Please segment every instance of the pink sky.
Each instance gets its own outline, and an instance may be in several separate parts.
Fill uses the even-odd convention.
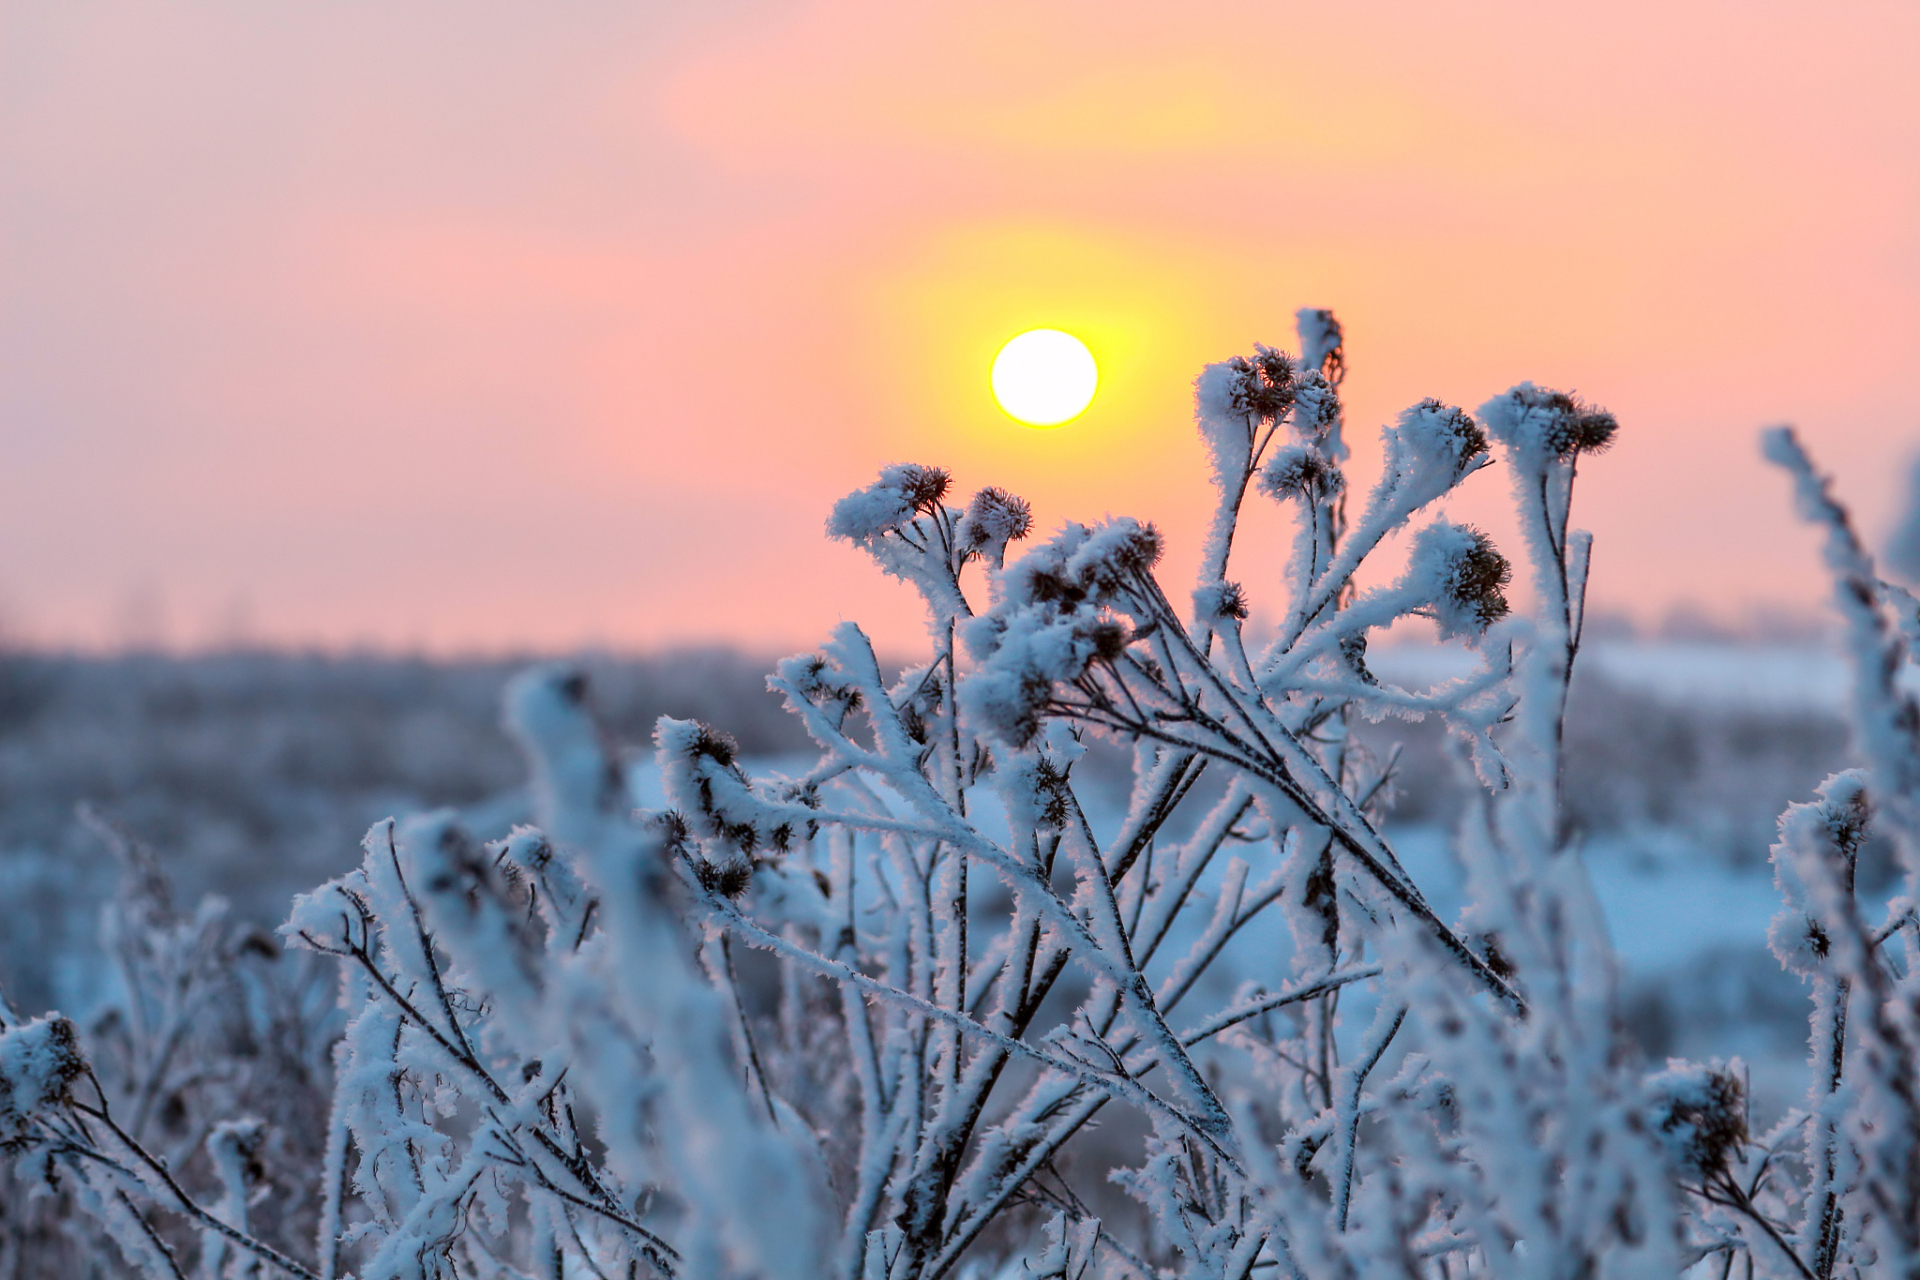
[[[1201,363],[1291,336],[1297,306],[1334,307],[1350,334],[1349,428],[1364,489],[1378,425],[1424,394],[1473,406],[1522,377],[1577,390],[1621,415],[1621,444],[1583,472],[1580,516],[1598,537],[1595,601],[1651,621],[1684,602],[1730,617],[1755,604],[1806,609],[1823,596],[1811,542],[1753,445],[1757,426],[1793,419],[1876,535],[1893,520],[1920,437],[1920,9],[1897,4],[1548,4],[774,3],[657,6],[343,1],[324,5],[14,1],[0,11],[0,614],[15,639],[100,646],[154,634],[179,647],[232,639],[463,650],[728,640],[758,648],[808,645],[844,616],[900,647],[919,630],[911,596],[819,532],[830,503],[892,460],[947,464],[962,492],[993,482],[1030,497],[1042,527],[1119,512],[1156,519],[1170,536],[1169,582],[1182,596],[1208,494],[1188,388]],[[987,398],[986,365],[1001,340],[1036,324],[1078,331],[1101,358],[1104,388],[1085,418],[1052,433],[1015,426]],[[1267,607],[1283,521],[1260,510],[1239,573]],[[1477,476],[1453,510],[1501,533],[1506,493],[1498,471]]]

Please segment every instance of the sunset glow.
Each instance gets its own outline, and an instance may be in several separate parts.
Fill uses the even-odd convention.
[[[1582,521],[1596,534],[1595,607],[1655,622],[1674,608],[1819,610],[1819,559],[1753,441],[1761,424],[1796,420],[1877,539],[1892,522],[1920,425],[1910,354],[1920,343],[1920,125],[1920,9],[1876,0],[1821,15],[1754,3],[1365,5],[999,3],[938,9],[850,0],[768,0],[745,22],[730,9],[350,4],[284,12],[196,2],[166,13],[125,0],[79,7],[34,0],[0,13],[14,74],[0,85],[0,636],[108,648],[150,633],[174,648],[232,641],[457,650],[728,641],[757,648],[810,646],[841,619],[859,619],[885,647],[919,642],[912,594],[819,532],[832,502],[899,460],[949,467],[961,489],[997,484],[1031,501],[1039,531],[1113,512],[1153,520],[1166,536],[1166,578],[1184,591],[1208,517],[1210,465],[1192,426],[1192,381],[1206,362],[1291,343],[1296,308],[1331,307],[1350,334],[1346,408],[1354,494],[1375,483],[1381,426],[1426,395],[1470,407],[1523,378],[1574,390],[1620,415],[1619,444],[1580,473]],[[1017,429],[989,394],[988,371],[1007,338],[1033,328],[1073,333],[1098,358],[1098,394],[1067,429]],[[1283,572],[1289,517],[1258,497],[1234,554],[1249,581]],[[1502,480],[1470,480],[1455,514],[1510,540]]]
[[[1098,384],[1098,369],[1093,356],[1077,337],[1056,329],[1034,329],[1011,338],[996,356],[989,375],[995,400],[1010,417],[1035,428],[1060,426],[1080,416],[1093,400]]]

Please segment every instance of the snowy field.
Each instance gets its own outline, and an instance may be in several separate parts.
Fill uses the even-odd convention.
[[[387,814],[452,803],[489,835],[526,816],[518,759],[496,725],[498,688],[515,664],[250,656],[179,660],[10,658],[0,681],[0,895],[15,906],[0,951],[0,977],[20,1005],[83,1012],[98,1002],[104,969],[93,943],[97,907],[116,868],[73,813],[85,802],[151,844],[187,900],[217,891],[262,925],[273,926],[290,895],[347,867],[364,827]],[[1573,819],[1617,949],[1632,1027],[1650,1055],[1723,1053],[1731,1042],[1749,1060],[1762,1106],[1780,1107],[1797,1093],[1806,1012],[1801,988],[1767,953],[1764,933],[1778,903],[1765,859],[1774,815],[1848,760],[1839,714],[1847,676],[1838,656],[1814,648],[1619,640],[1589,646],[1568,729]],[[637,803],[659,803],[658,778],[645,742],[655,715],[700,716],[734,733],[758,769],[796,770],[804,744],[761,686],[762,660],[698,652],[644,661],[594,660],[596,699],[611,733],[628,746]],[[1429,725],[1369,726],[1377,746],[1403,742],[1401,790],[1391,830],[1404,859],[1445,913],[1459,905],[1449,838],[1458,792],[1453,766]],[[1425,646],[1382,649],[1369,657],[1379,674],[1410,684],[1449,677],[1464,665],[1464,652]],[[1098,754],[1086,764],[1104,783],[1091,788],[1097,826],[1113,823],[1124,786],[1119,759]],[[1284,961],[1269,938],[1240,941],[1235,971],[1243,976]],[[1864,884],[1881,898],[1892,890],[1890,873],[1869,854]]]
[[[150,846],[183,906],[217,893],[243,918],[271,930],[293,895],[353,865],[361,832],[378,818],[452,805],[472,831],[490,838],[531,817],[521,762],[498,725],[500,687],[520,663],[242,656],[185,659],[9,657],[0,671],[0,896],[10,910],[0,941],[0,981],[21,1010],[59,1007],[82,1022],[126,1001],[100,941],[102,907],[123,871],[79,805]],[[1567,816],[1616,950],[1624,1020],[1648,1060],[1739,1054],[1762,1126],[1805,1097],[1808,1002],[1800,979],[1784,973],[1767,948],[1767,925],[1780,906],[1766,855],[1777,813],[1851,760],[1840,710],[1848,685],[1838,656],[1814,648],[1615,640],[1588,646],[1573,692],[1567,731]],[[594,707],[622,756],[633,803],[663,808],[663,781],[647,740],[657,715],[703,719],[734,734],[750,773],[798,775],[812,762],[803,739],[763,687],[767,660],[696,651],[643,660],[589,659]],[[1452,838],[1465,790],[1450,746],[1432,724],[1388,721],[1356,730],[1375,757],[1400,752],[1388,837],[1441,916],[1451,920],[1465,903]],[[1293,957],[1278,916],[1235,937],[1199,990],[1208,1008],[1231,1003],[1245,983],[1283,984]],[[1128,786],[1126,753],[1098,745],[1075,769],[1095,835],[1104,841],[1119,824]],[[1413,688],[1462,673],[1464,651],[1405,645],[1368,654],[1374,673]],[[1003,926],[1009,898],[992,875],[974,880],[971,925],[983,945]],[[1874,911],[1895,889],[1888,850],[1869,846],[1861,855],[1861,893]],[[1172,941],[1184,945],[1203,927],[1226,867],[1214,865]],[[1004,823],[983,787],[969,816],[989,835]],[[1366,1025],[1369,996],[1354,988],[1342,1044]],[[1096,1143],[1139,1143],[1139,1135],[1117,1121]],[[1204,780],[1189,805],[1202,813],[1212,797]]]

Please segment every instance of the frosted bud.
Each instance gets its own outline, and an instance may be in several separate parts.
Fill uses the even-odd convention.
[[[1095,610],[1061,612],[1041,603],[996,610],[971,621],[965,639],[980,661],[971,677],[959,687],[963,712],[1005,742],[1024,747],[1039,733],[1056,684],[1077,680],[1096,661],[1113,661],[1124,650],[1130,637],[1125,626]]]
[[[1297,371],[1293,359],[1284,352],[1256,343],[1253,358],[1237,356],[1206,367],[1196,382],[1196,410],[1202,422],[1232,417],[1245,422],[1276,422],[1292,407]]]
[[[663,716],[657,720],[654,738],[664,788],[670,801],[700,838],[728,846],[739,855],[748,856],[764,846],[786,851],[796,833],[792,821],[771,811],[739,764],[737,746],[730,737],[699,722]]]
[[[1850,885],[1857,852],[1869,833],[1872,814],[1864,771],[1855,769],[1832,775],[1819,787],[1814,802],[1790,805],[1778,820],[1779,840],[1769,849],[1777,885],[1785,902],[1784,909],[1771,920],[1768,937],[1770,948],[1784,968],[1801,975],[1813,975],[1827,965],[1835,945],[1834,915]]]
[[[1703,1065],[1669,1058],[1667,1069],[1645,1081],[1652,1125],[1671,1162],[1684,1173],[1700,1178],[1720,1170],[1748,1137],[1745,1091],[1737,1071],[1738,1059],[1731,1064],[1716,1061]]]
[[[0,1152],[26,1146],[32,1116],[41,1111],[69,1101],[71,1084],[87,1070],[73,1022],[56,1013],[0,1032]]]
[[[1046,604],[1058,609],[1074,609],[1085,600],[1087,593],[1082,585],[1069,579],[1066,569],[1067,561],[1092,533],[1086,526],[1069,522],[1058,533],[1006,568],[1001,579],[1009,608],[1032,604]]]
[[[1195,419],[1213,466],[1215,482],[1226,493],[1236,497],[1244,486],[1253,456],[1256,428],[1262,424],[1277,424],[1290,412],[1294,401],[1296,369],[1290,356],[1257,343],[1254,358],[1237,357],[1205,367],[1195,382]]]
[[[787,683],[798,695],[817,706],[836,705],[843,714],[860,708],[864,696],[856,684],[843,678],[824,656],[817,654],[803,654],[781,660],[776,667],[779,678]]]
[[[1337,466],[1313,445],[1291,444],[1278,449],[1261,470],[1260,487],[1279,501],[1295,496],[1317,501],[1336,494],[1344,487],[1344,478]]]
[[[1032,527],[1031,507],[1025,500],[996,487],[986,487],[974,495],[958,528],[960,543],[969,553],[1002,556],[1009,542],[1024,538]]]
[[[1480,416],[1494,436],[1519,455],[1540,459],[1569,460],[1581,453],[1597,453],[1609,446],[1617,430],[1617,420],[1610,412],[1587,405],[1572,394],[1540,388],[1526,381],[1481,405]]]
[[[1428,397],[1402,413],[1396,424],[1385,432],[1390,471],[1410,481],[1421,471],[1436,470],[1445,484],[1455,483],[1471,470],[1476,460],[1487,455],[1488,435],[1465,411]]]
[[[1478,635],[1510,611],[1502,590],[1511,577],[1511,566],[1480,530],[1439,520],[1421,530],[1415,540],[1405,583],[1430,603],[1443,638]]]
[[[949,474],[942,469],[914,464],[897,464],[883,469],[876,483],[849,495],[835,504],[827,523],[828,536],[855,542],[869,541],[897,529],[910,520],[916,511],[930,510],[944,495],[950,482]]]
[[[1341,658],[1353,675],[1365,684],[1378,686],[1379,681],[1369,669],[1366,662],[1368,639],[1366,632],[1357,632],[1341,637],[1339,645]]]
[[[1348,452],[1341,438],[1342,407],[1335,384],[1319,371],[1306,371],[1297,376],[1295,402],[1291,417],[1294,438],[1315,447],[1335,465],[1347,460]]]
[[[1316,308],[1301,308],[1296,313],[1296,328],[1301,346],[1301,365],[1323,376],[1336,383],[1344,372],[1343,329],[1331,310]]]
[[[1198,587],[1194,593],[1196,615],[1201,618],[1219,621],[1227,619],[1244,620],[1250,615],[1243,590],[1238,583],[1218,582]]]

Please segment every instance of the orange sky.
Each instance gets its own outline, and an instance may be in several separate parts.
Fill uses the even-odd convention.
[[[1041,526],[1114,512],[1161,522],[1180,599],[1208,495],[1188,388],[1201,363],[1291,336],[1297,306],[1334,307],[1350,334],[1349,429],[1364,490],[1378,424],[1425,394],[1473,406],[1520,378],[1576,389],[1621,415],[1621,444],[1585,471],[1579,510],[1599,539],[1595,600],[1652,621],[1683,602],[1730,617],[1757,603],[1804,609],[1823,593],[1808,535],[1788,518],[1785,485],[1756,461],[1755,428],[1794,419],[1877,535],[1892,521],[1920,435],[1920,12],[1911,5],[1416,3],[737,3],[667,6],[344,0],[324,5],[14,1],[0,7],[0,614],[11,637],[57,644],[277,642],[467,650],[726,639],[759,648],[806,645],[849,616],[897,648],[918,634],[912,598],[819,533],[830,502],[892,460],[947,464],[963,492],[993,482],[1032,498]],[[987,399],[987,362],[1006,336],[1040,324],[1078,332],[1100,357],[1105,385],[1085,418],[1052,433],[1014,426]],[[1267,605],[1283,521],[1259,510],[1240,575]],[[1477,476],[1453,512],[1503,530],[1504,480]]]

